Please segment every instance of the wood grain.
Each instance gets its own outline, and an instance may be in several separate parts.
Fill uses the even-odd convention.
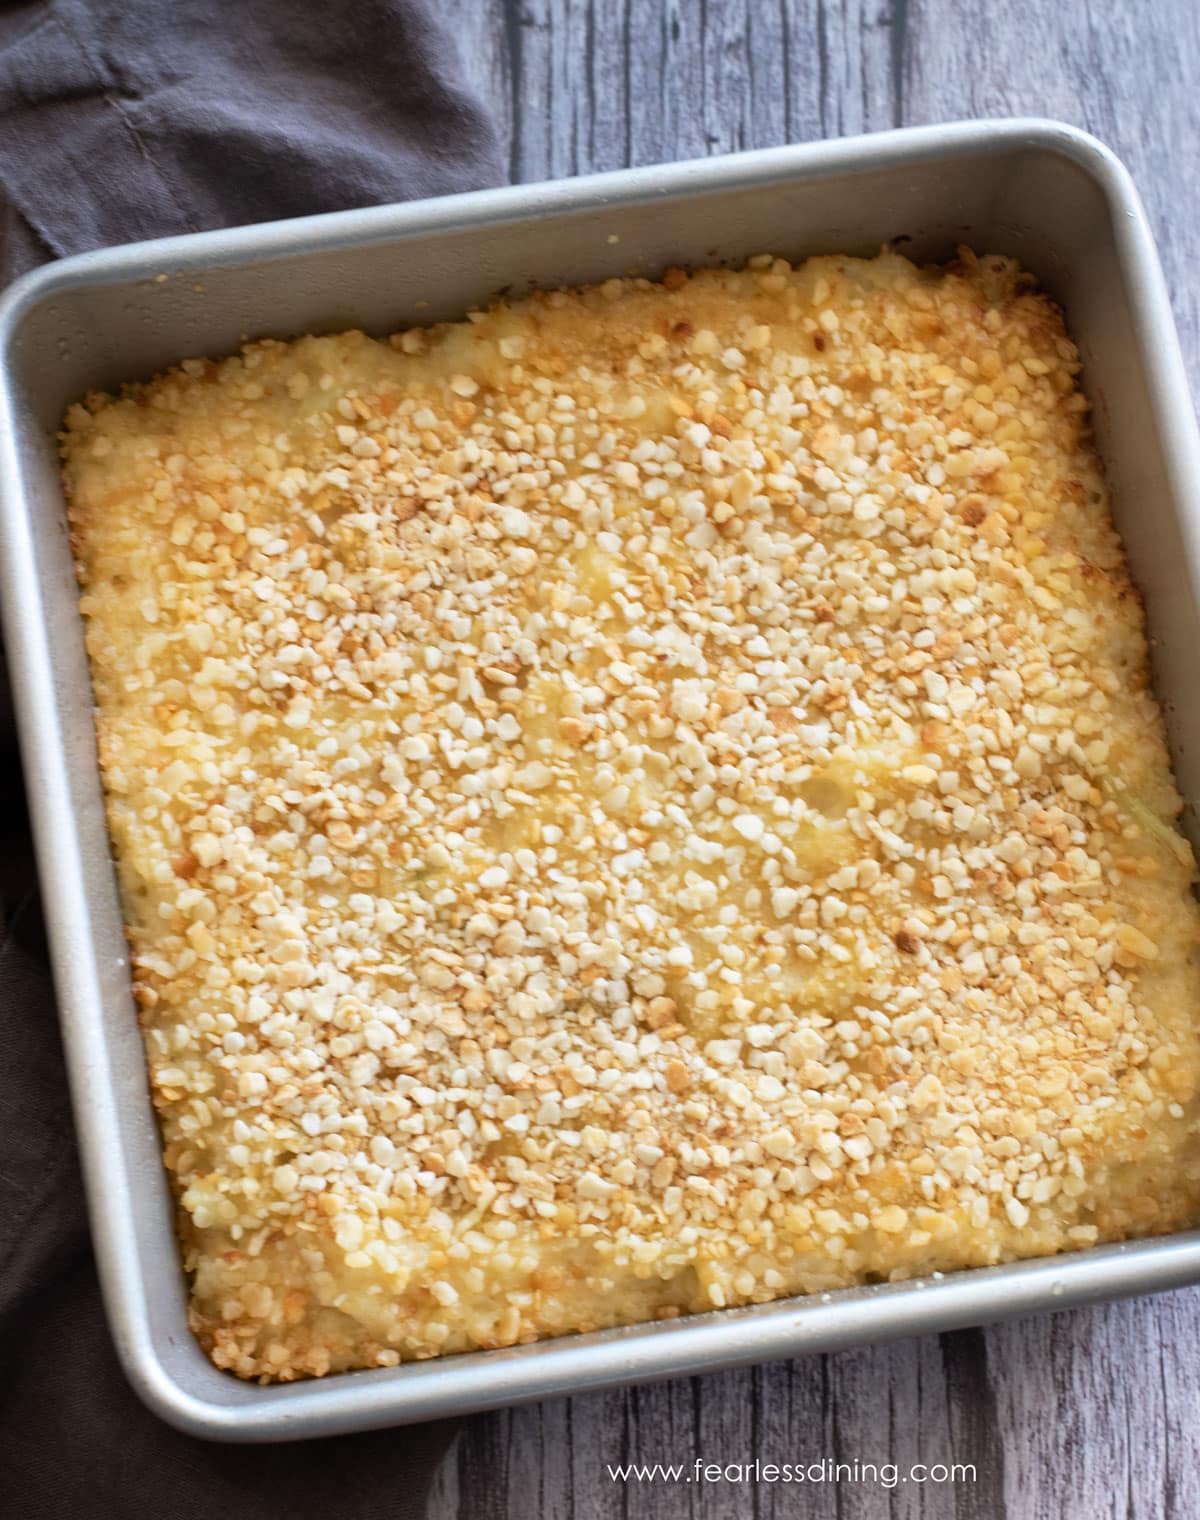
[[[565,1400],[469,1420],[438,1477],[428,1520],[605,1520],[644,1515],[665,1520],[777,1520],[1196,1520],[1200,1510],[1200,1289],[659,1386]],[[1053,116],[1096,132],[1124,158],[1140,184],[1161,249],[1194,384],[1200,379],[1200,284],[1192,274],[1200,236],[1200,10],[1192,0],[713,0],[444,0],[464,57],[507,135],[511,178],[532,180],[925,122],[1017,114]],[[693,1461],[733,1462],[973,1463],[977,1481],[943,1485],[614,1483],[605,1472],[608,1463]]]

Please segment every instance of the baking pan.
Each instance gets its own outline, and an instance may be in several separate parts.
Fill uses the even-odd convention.
[[[1200,712],[1191,678],[1200,636],[1198,577],[1200,447],[1162,274],[1137,194],[1121,164],[1097,141],[1056,123],[1017,120],[924,128],[171,239],[88,254],[49,266],[16,283],[0,306],[0,596],[93,1231],[111,1328],[126,1371],[144,1400],[165,1419],[197,1436],[240,1441],[298,1438],[412,1421],[579,1391],[739,1365],[1200,1281],[1200,1231],[902,1284],[871,1287],[282,1386],[259,1387],[215,1370],[192,1339],[136,1017],[96,764],[91,698],[53,438],[64,408],[87,390],[143,377],[186,356],[221,355],[249,337],[362,327],[375,332],[456,316],[497,292],[774,252],[794,257],[823,252],[873,253],[888,239],[918,259],[945,259],[958,243],[1018,257],[1062,303],[1081,352],[1119,525],[1149,611],[1157,686],[1166,703],[1176,774],[1190,809],[1200,792]]]

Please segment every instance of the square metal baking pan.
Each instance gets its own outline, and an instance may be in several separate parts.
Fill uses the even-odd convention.
[[[297,1438],[394,1424],[608,1386],[733,1366],[1200,1281],[1200,1232],[910,1283],[873,1287],[282,1386],[249,1385],[213,1369],[189,1333],[170,1202],[148,1090],[98,778],[89,684],[53,439],[65,407],[89,389],[145,376],[184,357],[230,352],[246,337],[361,327],[377,332],[458,315],[502,288],[576,282],[757,254],[868,253],[899,237],[913,258],[944,259],[958,243],[1017,256],[1062,303],[1081,352],[1120,527],[1150,614],[1158,688],[1166,703],[1176,774],[1189,805],[1200,796],[1200,704],[1194,700],[1193,666],[1200,639],[1200,446],[1161,270],[1137,195],[1123,167],[1095,139],[1051,122],[1007,120],[918,129],[173,239],[98,252],[47,266],[14,285],[0,306],[0,596],[95,1243],[113,1335],[131,1382],[160,1416],[197,1436],[242,1441]]]

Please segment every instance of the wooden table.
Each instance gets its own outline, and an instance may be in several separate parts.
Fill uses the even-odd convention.
[[[1200,1518],[1200,1293],[1197,1289],[1136,1301],[474,1418],[453,1447],[434,1490],[429,1520],[599,1520],[603,1517],[835,1517],[842,1519],[1162,1520]],[[925,122],[1020,114],[1054,116],[1096,132],[1122,155],[1138,179],[1162,250],[1195,388],[1200,375],[1200,283],[1188,270],[1200,251],[1200,5],[1197,0],[561,0],[444,0],[462,51],[503,125],[512,179],[533,180]],[[714,1462],[970,1463],[976,1482],[775,1484],[613,1482],[607,1463],[691,1463]]]

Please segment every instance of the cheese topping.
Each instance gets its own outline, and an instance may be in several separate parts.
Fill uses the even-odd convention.
[[[920,271],[902,258],[782,260],[534,295],[432,330],[257,343],[222,363],[191,361],[118,399],[93,396],[68,414],[63,451],[97,697],[100,750],[152,1081],[180,1211],[196,1332],[218,1365],[248,1378],[283,1379],[1045,1253],[1174,1228],[1198,1216],[1196,905],[1142,629],[1077,387],[1078,358],[1055,309],[1008,261],[963,255],[949,271]]]

